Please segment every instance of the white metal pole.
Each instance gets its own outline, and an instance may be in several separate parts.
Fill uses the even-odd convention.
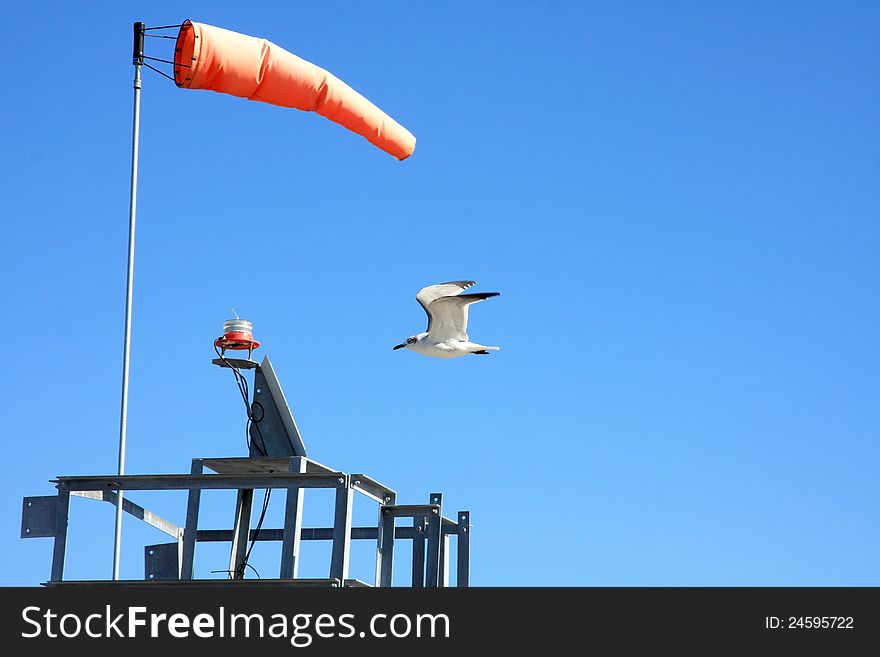
[[[135,244],[136,210],[140,111],[141,69],[143,58],[144,23],[134,23],[134,57],[135,75],[133,83],[134,95],[130,194],[128,256],[124,332],[124,339],[118,461],[118,475],[125,475],[125,465],[130,351]],[[122,489],[117,494],[113,562],[113,580],[119,580],[122,524],[124,493]]]

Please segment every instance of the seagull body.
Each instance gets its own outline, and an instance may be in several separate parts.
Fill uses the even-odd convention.
[[[469,354],[485,355],[492,351],[500,350],[499,346],[487,346],[471,342],[467,334],[468,310],[470,305],[500,294],[496,292],[461,294],[467,289],[475,285],[475,281],[454,281],[428,286],[419,291],[416,297],[428,316],[428,324],[427,331],[411,336],[403,343],[396,345],[393,349],[407,348],[427,356],[443,358],[452,358]]]

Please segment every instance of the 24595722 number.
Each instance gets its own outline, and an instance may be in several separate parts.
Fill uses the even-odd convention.
[[[770,629],[854,629],[854,617],[832,616],[813,617],[793,616],[785,618],[773,616],[765,616],[765,628]]]

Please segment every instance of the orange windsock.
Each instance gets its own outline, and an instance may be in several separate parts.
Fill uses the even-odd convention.
[[[289,52],[266,40],[187,20],[183,23],[177,36],[174,61],[174,80],[180,88],[205,89],[280,106],[315,112],[362,136],[379,148],[402,160],[410,156],[415,148],[415,137],[371,102],[329,72]]]

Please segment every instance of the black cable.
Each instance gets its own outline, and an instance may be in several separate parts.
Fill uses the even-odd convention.
[[[241,373],[240,369],[231,363],[221,352],[215,341],[214,348],[220,360],[232,371],[246,408],[247,419],[245,428],[247,445],[250,453],[251,446],[250,429],[252,425],[256,430],[263,448],[257,447],[257,451],[261,451],[263,457],[268,455],[264,439],[259,427],[259,422],[264,418],[264,411],[262,405],[257,402],[253,403],[255,407],[259,407],[261,411],[261,416],[258,420],[254,415],[249,399],[249,387],[246,378]],[[224,570],[210,571],[214,572],[227,572],[232,580],[233,574],[243,577],[247,567],[251,567],[260,579],[259,573],[248,562],[252,551],[262,528],[271,495],[271,488],[266,488],[261,512],[249,546],[242,562],[234,571]]]
[[[220,351],[215,342],[214,346],[215,352],[225,365],[232,371],[244,403],[247,416],[246,429],[246,443],[250,453],[252,445],[250,438],[250,428],[252,424],[256,430],[260,440],[260,445],[256,446],[257,451],[261,453],[261,456],[268,456],[265,440],[262,435],[259,424],[263,417],[255,418],[249,400],[249,387],[246,379],[241,373],[240,369],[231,363]]]
[[[262,456],[267,457],[268,455],[268,450],[265,443],[265,440],[260,429],[259,424],[262,419],[262,416],[259,420],[255,418],[252,413],[250,418],[251,422],[251,426],[255,428],[258,436],[261,447],[257,447],[258,451],[260,451]],[[254,406],[261,406],[258,402],[254,402]]]
[[[252,422],[252,426],[256,429],[262,448],[262,456],[268,456],[268,450],[266,446],[265,441],[260,428],[260,422],[265,418],[265,410],[261,403],[257,401],[254,401],[251,406],[251,414],[250,418]],[[260,413],[259,418],[255,417],[254,412],[258,408]],[[293,446],[288,436],[288,441],[291,445],[291,449],[293,452]]]
[[[265,517],[268,508],[269,500],[271,496],[271,488],[265,489],[264,499],[260,516],[256,525],[252,539],[243,561],[237,568],[237,574],[243,576],[245,568],[247,567],[251,553],[260,533]]]
[[[247,381],[241,373],[239,368],[234,365],[221,353],[216,344],[214,344],[215,352],[218,356],[226,365],[233,372],[236,382],[245,404],[246,411],[250,416],[249,400],[248,402],[249,394]]]
[[[230,575],[237,571],[233,571],[226,569],[220,569],[216,570],[213,570],[209,573],[226,573]],[[257,576],[259,580],[261,577],[259,573],[254,567],[249,564],[243,564],[250,568],[251,568]]]

